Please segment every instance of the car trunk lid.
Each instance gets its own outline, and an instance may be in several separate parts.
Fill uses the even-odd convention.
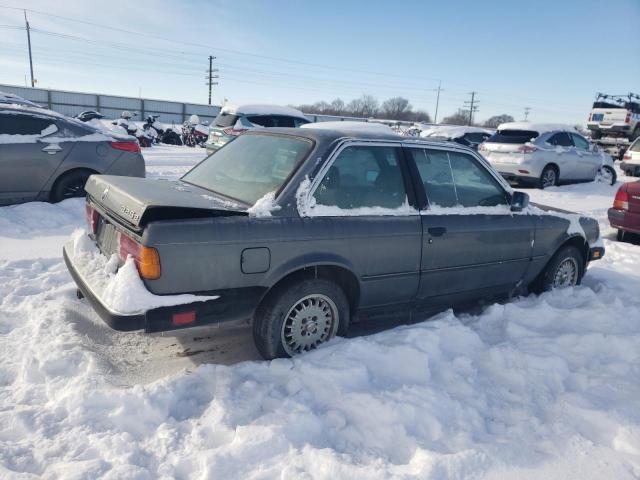
[[[626,184],[626,189],[628,196],[628,211],[634,213],[640,213],[640,181],[636,181],[634,182],[630,182]]]
[[[151,221],[173,219],[214,216],[247,215],[246,205],[219,196],[212,192],[181,181],[153,180],[132,177],[101,175],[93,175],[88,179],[85,189],[92,202],[109,215],[134,231],[139,230]]]
[[[590,121],[595,122],[602,125],[609,125],[621,123],[625,123],[628,111],[624,108],[594,108],[591,113]]]

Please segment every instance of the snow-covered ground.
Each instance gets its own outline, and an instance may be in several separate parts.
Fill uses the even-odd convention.
[[[81,199],[54,205],[36,203],[0,208],[0,478],[367,478],[461,478],[636,479],[640,476],[640,245],[616,242],[605,216],[617,187],[593,183],[529,192],[534,201],[590,214],[599,219],[607,255],[590,267],[581,287],[523,298],[465,313],[445,312],[424,322],[348,339],[337,339],[321,349],[293,360],[259,361],[247,328],[185,330],[178,334],[148,335],[110,331],[75,293],[75,287],[59,255],[63,242],[85,221]],[[155,147],[145,151],[149,176],[174,178],[205,156],[202,149]]]

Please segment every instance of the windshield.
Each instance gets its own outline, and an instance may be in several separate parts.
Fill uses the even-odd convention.
[[[187,173],[181,180],[248,204],[252,205],[266,194],[273,191],[277,191],[305,157],[312,147],[311,141],[293,137],[274,135],[245,135],[240,136],[210,156]]]
[[[539,136],[539,133],[535,131],[523,130],[499,130],[485,141],[488,143],[515,144],[523,144],[528,142]]]
[[[214,126],[217,127],[223,128],[227,127],[231,127],[235,125],[239,117],[238,115],[223,112],[219,114],[216,118],[214,122]]]

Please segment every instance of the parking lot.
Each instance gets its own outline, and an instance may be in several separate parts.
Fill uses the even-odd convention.
[[[292,360],[260,361],[247,327],[199,329],[164,334],[120,333],[109,329],[86,303],[76,298],[74,285],[59,255],[63,244],[73,230],[84,227],[83,199],[70,199],[58,204],[30,203],[0,208],[0,312],[2,363],[0,370],[1,425],[0,477],[18,470],[37,475],[88,478],[109,472],[123,478],[174,477],[188,471],[216,477],[243,476],[259,470],[267,477],[281,471],[288,478],[314,466],[319,477],[381,478],[472,471],[479,476],[537,477],[542,470],[548,478],[566,478],[565,472],[589,472],[580,478],[632,478],[638,475],[639,435],[636,404],[640,394],[638,363],[640,355],[639,245],[617,242],[605,216],[618,186],[594,182],[528,191],[533,200],[597,217],[606,247],[605,258],[591,266],[581,286],[456,313],[448,311],[416,323],[376,333],[364,331],[349,339],[335,339],[323,348]],[[156,145],[144,152],[149,177],[176,178],[204,157],[204,149]],[[631,181],[619,172],[619,182]]]

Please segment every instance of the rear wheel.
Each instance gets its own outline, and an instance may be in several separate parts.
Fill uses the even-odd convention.
[[[623,230],[619,229],[617,230],[616,239],[619,241],[624,241],[626,232]]]
[[[551,165],[547,165],[543,170],[540,177],[539,182],[539,188],[543,189],[557,185],[558,179],[558,172],[556,168]]]
[[[610,185],[614,185],[616,183],[617,177],[615,170],[611,166],[605,165],[600,168],[596,177],[596,180],[606,183]]]
[[[547,291],[558,288],[563,288],[575,286],[580,284],[584,271],[584,260],[581,253],[576,247],[568,245],[560,249],[551,259],[538,279],[535,285],[532,286],[532,290],[538,292]]]
[[[80,197],[84,197],[86,194],[84,187],[88,178],[93,172],[86,170],[75,170],[64,174],[56,180],[50,195],[50,200],[54,203],[56,203],[69,198]]]
[[[253,325],[253,336],[257,349],[266,360],[281,357],[290,357],[313,349],[331,339],[338,333],[344,333],[348,325],[349,313],[349,304],[343,290],[336,284],[326,279],[308,279],[286,284],[271,292],[255,313]]]

